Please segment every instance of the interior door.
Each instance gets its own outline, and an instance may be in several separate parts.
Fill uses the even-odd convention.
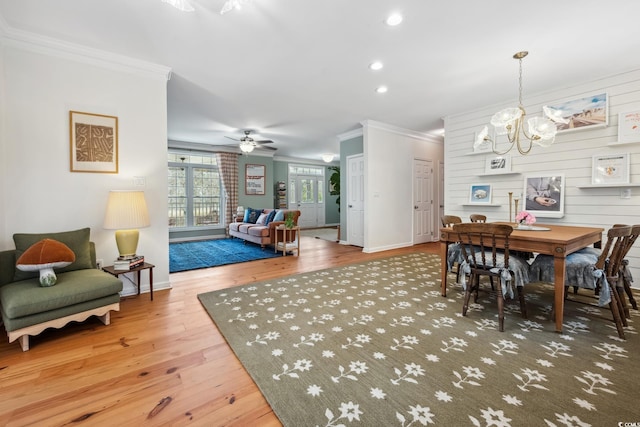
[[[413,220],[414,226],[413,228],[414,232],[413,243],[416,244],[433,241],[433,170],[432,161],[415,159],[413,168],[414,180],[414,194],[413,199],[414,207]]]
[[[298,226],[305,228],[310,228],[324,225],[324,205],[320,199],[319,193],[323,188],[323,180],[315,176],[306,176],[298,175],[290,179],[290,189],[292,197],[290,199],[289,209],[295,209],[300,210],[301,214],[298,220]]]
[[[364,158],[361,154],[357,156],[351,156],[347,158],[347,168],[348,172],[347,179],[347,221],[348,243],[355,246],[364,247]]]

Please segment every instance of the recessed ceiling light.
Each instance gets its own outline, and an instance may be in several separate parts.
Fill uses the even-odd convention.
[[[383,68],[383,63],[379,61],[372,62],[369,66],[370,69],[375,71],[379,70]]]
[[[403,16],[401,14],[397,13],[393,13],[386,19],[385,23],[390,26],[396,26],[400,24],[403,20]]]
[[[388,90],[389,89],[385,86],[378,86],[380,87],[376,88],[376,92],[382,94],[382,93],[386,93]]]

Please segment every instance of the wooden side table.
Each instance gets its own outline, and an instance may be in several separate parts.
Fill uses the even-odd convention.
[[[150,298],[151,301],[153,301],[153,269],[155,265],[145,262],[143,264],[137,267],[132,268],[128,270],[115,270],[113,265],[103,267],[103,271],[104,271],[117,277],[122,274],[134,272],[137,272],[137,294],[140,295],[141,271],[149,269]]]
[[[281,226],[276,227],[274,251],[275,252],[282,250],[284,256],[286,256],[287,251],[296,251],[298,257],[300,253],[300,238],[299,234],[300,230],[298,226],[291,228],[287,228],[283,225],[279,225]],[[282,240],[279,238],[282,237]],[[293,236],[297,236],[294,238]]]

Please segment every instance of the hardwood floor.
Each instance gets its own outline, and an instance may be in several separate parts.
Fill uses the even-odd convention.
[[[154,292],[154,301],[150,301],[148,294],[122,299],[120,312],[112,314],[110,326],[104,326],[95,318],[80,324],[71,324],[61,330],[49,330],[31,339],[31,351],[22,352],[18,343],[7,344],[6,337],[0,345],[0,425],[14,426],[31,425],[84,425],[99,426],[128,425],[279,426],[279,422],[257,387],[237,359],[196,297],[200,293],[293,274],[416,251],[437,253],[438,242],[371,254],[362,253],[360,248],[338,244],[310,237],[301,237],[301,257],[289,256],[175,274],[171,275],[172,290]]]

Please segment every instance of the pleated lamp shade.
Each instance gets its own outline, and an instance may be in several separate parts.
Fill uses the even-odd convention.
[[[104,222],[104,229],[116,229],[116,241],[121,259],[133,258],[136,252],[139,235],[138,228],[148,227],[150,223],[147,207],[143,191],[110,191],[107,206]]]

